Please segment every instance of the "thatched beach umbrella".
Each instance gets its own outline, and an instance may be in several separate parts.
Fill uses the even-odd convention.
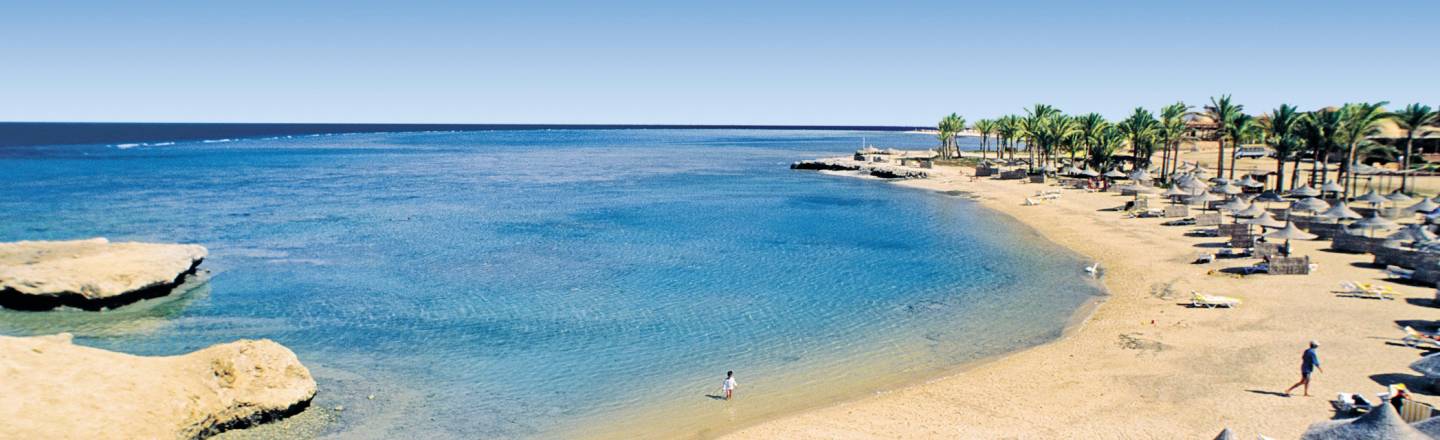
[[[1190,174],[1196,178],[1201,180],[1206,179],[1209,175],[1209,171],[1202,167],[1197,164],[1194,169],[1190,171]]]
[[[1321,195],[1321,192],[1308,185],[1303,185],[1300,187],[1292,189],[1288,194],[1292,197],[1317,197]]]
[[[1398,226],[1394,222],[1382,217],[1377,212],[1368,217],[1364,218],[1350,225],[1350,227],[1367,231],[1367,233],[1379,230],[1389,229]]]
[[[1353,220],[1363,218],[1360,214],[1350,209],[1344,201],[1340,201],[1320,215],[1323,217],[1333,219],[1338,222],[1344,220]]]
[[[1212,187],[1211,191],[1228,195],[1235,195],[1243,193],[1243,189],[1228,182],[1225,182],[1213,188]]]
[[[1434,438],[1440,438],[1440,417],[1433,417],[1411,424],[1410,426],[1421,432]]]
[[[1413,198],[1405,194],[1401,191],[1397,189],[1383,197],[1392,202],[1401,203],[1408,202],[1413,200]]]
[[[1209,204],[1216,201],[1225,200],[1219,196],[1207,191],[1191,197],[1190,196],[1189,203],[1197,203],[1201,204],[1202,209],[1210,209]]]
[[[1276,220],[1270,212],[1267,211],[1253,218],[1240,220],[1236,223],[1251,225],[1256,225],[1268,228],[1277,228],[1284,227],[1287,223]]]
[[[1406,207],[1406,212],[1428,214],[1440,208],[1440,204],[1435,203],[1431,198],[1424,198],[1418,203],[1407,208]]]
[[[1170,199],[1173,204],[1177,199],[1179,197],[1189,196],[1190,193],[1182,189],[1177,185],[1172,185],[1161,195]]]
[[[1217,436],[1214,440],[1238,440],[1229,428],[1224,428]]]
[[[1321,421],[1311,425],[1302,436],[1300,440],[1426,440],[1430,438],[1404,422],[1388,401],[1357,418],[1349,419]]]
[[[1149,181],[1153,180],[1152,176],[1145,168],[1140,168],[1135,170],[1127,176],[1132,180],[1139,181]]]
[[[1083,169],[1081,170],[1081,174],[1087,177],[1097,177],[1101,174],[1092,169],[1088,165]]]
[[[1279,194],[1273,191],[1266,191],[1260,194],[1254,201],[1264,202],[1268,203],[1275,202],[1281,202],[1286,201]]]
[[[1218,208],[1233,212],[1237,212],[1245,210],[1252,207],[1253,205],[1238,197],[1236,198],[1232,198]]]
[[[1103,174],[1103,176],[1112,179],[1122,179],[1127,178],[1127,175],[1117,169],[1113,169]]]
[[[1254,188],[1263,187],[1264,184],[1255,179],[1250,175],[1246,174],[1243,178],[1239,183],[1240,186],[1250,188]]]
[[[1334,181],[1327,181],[1321,186],[1320,191],[1327,192],[1336,194],[1344,192],[1344,187]]]
[[[1301,230],[1292,222],[1287,222],[1285,227],[1271,232],[1263,236],[1268,239],[1281,239],[1286,240],[1282,249],[1284,256],[1289,256],[1290,240],[1312,240],[1318,237],[1317,235]]]
[[[1415,242],[1422,243],[1436,240],[1437,236],[1431,232],[1423,225],[1414,224],[1410,224],[1404,226],[1397,232],[1387,237],[1388,241]]]
[[[1390,201],[1377,193],[1372,188],[1372,190],[1361,196],[1354,199],[1354,201],[1360,201],[1368,203],[1376,207]]]
[[[1076,176],[1083,175],[1083,170],[1082,170],[1071,165],[1064,169],[1064,173],[1069,176]]]
[[[1330,205],[1326,202],[1318,198],[1303,198],[1292,203],[1290,207],[1292,211],[1319,213],[1330,208]]]
[[[1240,211],[1233,214],[1235,217],[1248,218],[1255,218],[1264,214],[1268,211],[1258,205],[1252,204],[1250,206]]]
[[[1191,179],[1181,183],[1181,188],[1185,190],[1189,191],[1193,194],[1197,194],[1203,192],[1207,192],[1209,189],[1209,185],[1198,179]]]

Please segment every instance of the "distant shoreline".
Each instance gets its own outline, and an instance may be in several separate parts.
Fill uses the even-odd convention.
[[[777,130],[910,132],[924,128],[915,126],[821,125],[760,125],[604,124],[410,124],[346,123],[156,123],[134,122],[0,122],[0,147],[20,146],[96,144],[158,143],[266,137],[395,132],[553,130],[638,130],[661,129],[706,130]]]

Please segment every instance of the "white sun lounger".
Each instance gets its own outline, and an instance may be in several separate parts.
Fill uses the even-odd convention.
[[[1209,308],[1224,307],[1228,308],[1237,306],[1241,304],[1241,300],[1234,298],[1216,295],[1207,295],[1192,291],[1191,305],[1194,307],[1204,307]]]
[[[1395,291],[1388,286],[1379,286],[1366,283],[1359,283],[1351,281],[1346,281],[1341,284],[1342,291],[1338,292],[1342,295],[1364,298],[1388,300],[1395,300]]]
[[[1403,330],[1407,334],[1401,339],[1408,347],[1416,347],[1425,346],[1431,348],[1440,348],[1440,341],[1434,339],[1437,335],[1420,331],[1406,325]]]

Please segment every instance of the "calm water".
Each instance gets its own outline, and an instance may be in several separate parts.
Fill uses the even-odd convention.
[[[790,161],[852,151],[863,137],[880,146],[917,147],[933,145],[931,136],[890,133],[717,130],[551,130],[453,133],[377,133],[118,148],[104,145],[5,147],[0,156],[0,240],[85,238],[202,243],[211,249],[209,280],[186,293],[105,312],[0,313],[0,331],[9,335],[75,331],[78,343],[142,354],[176,354],[239,338],[271,338],[293,349],[315,374],[322,388],[313,408],[296,419],[322,418],[320,434],[350,438],[404,436],[465,438],[603,436],[677,437],[716,432],[764,417],[937,374],[958,364],[1054,339],[1076,308],[1099,292],[1081,277],[1082,260],[964,199],[866,180],[787,170]],[[726,402],[712,399],[726,370],[737,370],[740,400]]]

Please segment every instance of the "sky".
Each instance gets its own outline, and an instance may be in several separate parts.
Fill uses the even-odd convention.
[[[1078,1],[1074,0],[827,2],[779,1],[344,1],[0,1],[0,121],[515,123],[930,125],[952,111],[973,120],[1021,112],[1033,103],[1048,103],[1070,113],[1096,112],[1118,119],[1139,105],[1153,109],[1179,100],[1197,107],[1228,93],[1250,113],[1263,113],[1284,102],[1307,110],[1348,101],[1440,104],[1439,2],[1434,0],[1354,1]]]

